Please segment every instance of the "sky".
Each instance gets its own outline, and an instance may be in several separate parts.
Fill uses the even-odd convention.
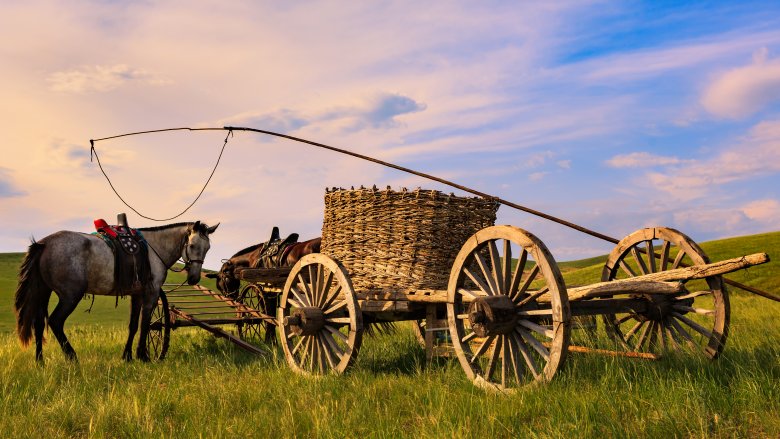
[[[2,0],[0,12],[0,252],[24,251],[30,240],[64,229],[91,232],[93,219],[127,212],[132,227],[159,225],[134,214],[117,199],[90,156],[89,140],[128,132],[176,127],[242,126],[276,131],[359,152],[460,183],[619,238],[639,228],[660,225],[677,228],[698,241],[780,230],[780,2],[705,2],[564,1],[548,2],[294,1],[290,2]],[[321,233],[324,188],[361,186],[451,189],[401,172],[285,140],[239,131],[230,138],[215,176],[197,204],[177,221],[220,222],[205,267],[215,268],[238,249],[267,239],[273,226],[308,239]],[[197,195],[217,160],[225,132],[176,132],[124,138],[95,144],[108,174],[127,201],[146,217],[167,218],[181,212]],[[605,254],[613,245],[503,206],[496,222],[522,227],[542,238],[558,261]]]

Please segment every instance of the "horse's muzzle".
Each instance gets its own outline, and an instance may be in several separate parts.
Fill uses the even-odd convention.
[[[193,285],[197,284],[200,280],[200,273],[192,275],[188,275],[187,280],[188,285]]]

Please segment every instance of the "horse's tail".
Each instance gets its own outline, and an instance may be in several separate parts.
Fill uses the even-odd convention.
[[[18,279],[18,284],[15,296],[15,309],[17,321],[17,331],[21,344],[26,347],[32,338],[32,330],[35,317],[41,307],[45,305],[47,287],[42,279],[39,268],[39,261],[45,245],[33,240],[21,266]]]

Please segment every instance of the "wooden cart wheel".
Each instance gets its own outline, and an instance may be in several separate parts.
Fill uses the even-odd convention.
[[[449,278],[447,312],[452,342],[460,362],[468,377],[478,386],[505,391],[531,383],[550,380],[562,364],[568,348],[570,333],[570,311],[565,285],[554,259],[544,244],[531,233],[513,226],[493,226],[480,230],[466,241],[455,261]]]
[[[275,310],[276,297],[267,296],[262,287],[255,284],[248,284],[241,292],[237,301],[250,308],[266,315],[272,315]],[[261,340],[268,345],[275,344],[276,340],[274,328],[273,324],[269,322],[256,322],[246,323],[242,322],[237,325],[239,337],[246,341],[257,341]],[[237,317],[242,318],[253,317],[247,313],[239,312]]]
[[[343,373],[356,357],[362,340],[363,326],[362,316],[351,281],[346,270],[341,264],[324,254],[314,253],[305,256],[294,265],[288,277],[281,295],[277,312],[277,322],[279,338],[288,363],[293,370],[306,374]]]
[[[642,314],[632,313],[605,314],[604,321],[608,332],[625,348],[629,350],[659,354],[669,350],[688,350],[701,353],[713,360],[722,352],[728,333],[730,310],[727,291],[720,276],[711,276],[702,281],[693,281],[687,284],[688,292],[674,296],[664,295],[641,295],[649,301],[648,311]],[[688,265],[709,263],[709,259],[700,247],[686,235],[674,229],[662,227],[640,229],[621,240],[610,254],[603,270],[602,281],[631,278],[639,275],[675,269]]]
[[[152,310],[149,330],[147,340],[147,350],[149,357],[152,361],[160,361],[164,359],[169,348],[171,325],[171,318],[167,298],[164,292],[160,291],[157,305]]]

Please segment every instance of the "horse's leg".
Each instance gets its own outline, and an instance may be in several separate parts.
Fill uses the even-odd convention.
[[[84,294],[83,292],[78,294],[58,294],[60,301],[51,314],[49,318],[49,325],[54,335],[58,341],[65,355],[68,360],[77,360],[75,351],[69,342],[64,332],[64,323],[68,316],[74,311]]]
[[[48,311],[48,304],[51,292],[49,292],[43,301],[42,305],[37,312],[34,321],[34,332],[36,344],[36,349],[35,356],[37,361],[42,364],[43,362],[43,356],[42,351],[44,339],[44,333]]]
[[[139,318],[142,302],[142,297],[139,295],[131,295],[131,308],[128,338],[123,353],[122,358],[127,361],[132,361],[132,348],[133,340],[138,329]]]
[[[136,353],[136,358],[146,362],[150,361],[146,345],[151,319],[151,314],[153,309],[157,304],[160,289],[152,293],[144,293],[143,302],[141,310],[141,321],[139,337]]]

